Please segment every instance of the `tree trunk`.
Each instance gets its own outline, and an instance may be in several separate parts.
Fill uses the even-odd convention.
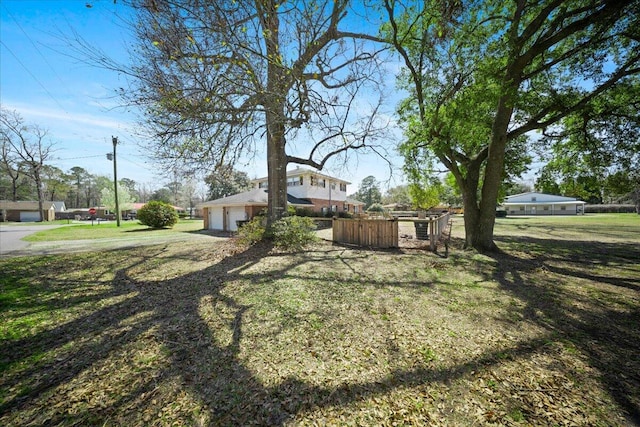
[[[466,177],[456,176],[457,181],[462,193],[464,211],[465,241],[465,248],[475,247],[475,237],[477,233],[480,212],[478,206],[477,194],[479,178],[479,165],[472,163],[467,166],[467,172]]]
[[[41,178],[38,171],[34,171],[34,180],[35,182],[38,201],[38,205],[40,222],[44,222],[43,205],[43,195]]]
[[[267,155],[268,177],[268,206],[267,227],[269,227],[276,221],[282,218],[286,214],[287,202],[287,180],[286,176],[287,160],[285,149],[285,144],[284,127],[282,123],[278,118],[274,118],[272,113],[267,112]]]
[[[279,63],[281,59],[279,32],[279,19],[275,1],[261,3],[262,12],[261,23],[265,32],[265,44],[268,61],[267,66],[267,76],[266,91],[263,95],[263,104],[265,108],[265,113],[267,133],[268,192],[268,208],[267,227],[271,226],[274,222],[286,215],[287,201],[287,182],[286,171],[287,165],[284,113],[286,90],[286,77]]]
[[[504,172],[504,158],[507,140],[507,131],[513,109],[511,101],[507,95],[500,98],[492,129],[492,135],[487,156],[481,195],[479,203],[476,197],[479,180],[480,164],[473,162],[468,166],[467,178],[463,182],[463,193],[465,228],[465,246],[473,248],[481,252],[492,252],[498,249],[493,239],[494,235],[495,218],[498,196]]]

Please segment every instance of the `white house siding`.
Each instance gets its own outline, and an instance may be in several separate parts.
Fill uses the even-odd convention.
[[[287,188],[287,192],[294,197],[302,199],[311,198],[327,200],[343,201],[346,201],[346,191],[340,191],[340,182],[334,181],[335,188],[330,188],[330,183],[328,178],[325,187],[317,185],[311,185],[311,176],[306,174],[303,178],[303,185],[289,185]]]
[[[554,204],[550,205],[508,205],[508,214],[513,215],[576,215],[578,212],[578,205],[560,204]]]

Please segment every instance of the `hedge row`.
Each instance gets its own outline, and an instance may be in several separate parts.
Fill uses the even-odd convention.
[[[601,205],[585,205],[585,213],[636,213],[636,206],[631,204],[605,204]]]

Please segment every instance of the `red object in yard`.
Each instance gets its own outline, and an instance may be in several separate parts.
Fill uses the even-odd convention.
[[[96,210],[95,208],[90,208],[88,212],[89,212],[90,215],[95,215],[97,211]]]

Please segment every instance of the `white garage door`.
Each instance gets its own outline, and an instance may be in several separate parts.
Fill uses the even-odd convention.
[[[209,208],[209,229],[214,230],[223,230],[223,208]]]
[[[245,209],[244,207],[227,207],[228,219],[228,226],[230,231],[236,231],[238,227],[237,226],[236,221],[242,221],[246,220]]]
[[[33,222],[40,221],[40,217],[38,212],[20,212],[20,221],[23,222]]]

